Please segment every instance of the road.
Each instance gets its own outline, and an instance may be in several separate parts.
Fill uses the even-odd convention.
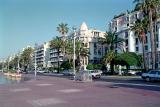
[[[67,78],[63,78],[63,76],[61,75],[44,76],[40,75],[37,76],[37,80],[34,80],[34,75],[28,74],[26,74],[25,77],[28,78],[26,81],[20,83],[8,85],[0,85],[0,107],[159,107],[160,103],[160,92],[158,89],[154,90],[149,89],[149,87],[155,88],[159,87],[145,86],[142,88],[136,88],[138,87],[132,84],[143,84],[143,80],[141,81],[135,82],[138,80],[128,80],[128,78],[117,78],[117,80],[113,77],[103,77],[99,80],[95,80],[92,82],[85,82],[75,81]],[[150,83],[149,84],[150,85],[154,85],[159,86],[159,84],[157,83]],[[144,82],[144,84],[148,84],[149,83]]]
[[[106,83],[110,83],[114,85],[114,86],[121,87],[135,88],[140,89],[149,90],[156,91],[160,91],[160,82],[147,82],[143,80],[140,76],[125,76],[127,77],[123,76],[122,77],[120,76],[103,76],[99,79],[95,80],[96,81],[105,81]]]

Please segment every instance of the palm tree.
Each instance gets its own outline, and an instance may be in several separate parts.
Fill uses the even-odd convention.
[[[58,25],[57,30],[62,36],[65,36],[68,32],[69,28],[68,27],[67,28],[68,24],[62,23]]]
[[[68,40],[64,42],[66,43],[65,47],[65,51],[66,57],[68,60],[70,64],[73,56],[73,45],[72,40]]]
[[[57,49],[57,55],[58,59],[57,57],[58,61],[57,64],[58,62],[58,72],[57,73],[61,72],[60,71],[59,67],[60,69],[60,63],[59,59],[60,53],[63,49],[64,47],[64,41],[59,37],[58,37],[54,38],[54,39],[50,41],[50,47],[53,48]]]
[[[139,19],[135,22],[134,26],[131,26],[131,30],[135,32],[135,33],[138,37],[140,42],[142,43],[143,57],[143,66],[146,71],[148,68],[146,65],[145,52],[145,48],[146,38],[146,34],[148,27],[148,18],[146,17],[141,20]]]
[[[160,0],[134,0],[134,3],[136,3],[136,5],[135,9],[138,10],[142,10],[149,18],[149,28],[150,36],[151,40],[150,38],[151,45],[151,49],[152,63],[152,69],[155,69],[156,67],[156,56],[155,58],[156,54],[155,40],[154,25],[154,20],[155,22],[154,18],[157,19],[153,16],[157,16],[158,12],[157,14],[156,10],[160,5]]]
[[[115,53],[116,48],[122,49],[120,48],[122,47],[124,40],[121,38],[117,37],[117,35],[116,35],[114,31],[114,33],[110,32],[106,32],[105,37],[106,38],[99,38],[99,41],[98,42],[104,45],[107,45],[108,47],[108,52],[107,50],[106,54],[103,58],[104,63],[107,64],[109,63],[110,65],[111,70],[111,74],[114,74],[114,59],[116,55],[116,51]]]
[[[57,30],[61,35],[62,37],[62,39],[65,43],[66,39],[66,35],[68,32],[69,31],[68,24],[64,23],[62,23],[58,25]],[[65,47],[63,51],[64,53],[63,54],[65,55]]]
[[[80,65],[80,67],[82,67],[82,65],[83,65],[84,68],[85,69],[86,60],[89,54],[88,48],[85,46],[84,43],[82,43],[81,41],[78,41],[76,42],[76,55],[77,55],[77,60]],[[82,63],[80,61],[82,59]],[[83,64],[81,65],[81,64]]]
[[[82,42],[78,40],[76,40],[75,45],[76,60],[76,63],[77,73],[79,70],[82,66],[81,67],[81,62],[80,62],[82,58],[83,63],[82,61],[82,65],[85,65],[86,61],[85,63],[85,60],[87,57],[89,53],[87,47],[86,49],[86,45],[85,47]],[[71,41],[65,41],[67,42],[66,45],[66,53],[68,57],[69,61],[70,62],[73,56],[73,42]]]

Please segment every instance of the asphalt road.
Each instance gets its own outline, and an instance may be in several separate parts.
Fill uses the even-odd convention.
[[[147,82],[143,80],[140,76],[125,76],[127,77],[123,76],[122,77],[120,76],[103,76],[99,79],[95,80],[96,81],[104,81],[104,82],[113,84],[116,88],[116,86],[119,87],[125,87],[139,89],[149,90],[156,91],[160,91],[160,82],[156,81],[152,82]]]

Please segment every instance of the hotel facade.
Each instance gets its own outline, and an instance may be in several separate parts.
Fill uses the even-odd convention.
[[[129,28],[134,25],[136,20],[138,19],[142,19],[143,17],[143,13],[139,11],[134,11],[136,12],[127,13],[123,13],[118,16],[114,17],[109,24],[109,30],[112,32],[116,32],[117,36],[122,38],[126,41],[123,44],[123,49],[124,51],[133,52],[137,53],[142,55],[142,45],[140,41],[139,40],[137,35],[135,35],[134,31],[133,31]],[[154,27],[154,31],[156,32],[156,42],[157,58],[156,64],[160,69],[160,19],[158,19],[157,22]],[[147,65],[151,70],[152,66],[151,53],[151,49],[150,34],[148,33],[147,32],[146,37],[145,50],[145,56]],[[123,51],[119,50],[117,51],[120,53]]]

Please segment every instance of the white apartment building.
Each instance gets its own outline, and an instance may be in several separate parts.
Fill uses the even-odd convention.
[[[142,54],[142,45],[139,40],[137,36],[134,33],[134,31],[131,31],[130,28],[134,24],[137,19],[139,19],[143,18],[143,13],[139,11],[135,11],[137,12],[125,13],[124,13],[112,19],[112,20],[109,24],[109,30],[113,32],[116,32],[117,36],[122,38],[126,40],[125,41],[123,45],[123,47],[124,51],[135,52],[138,54]],[[151,56],[150,38],[150,35],[149,32],[146,36],[145,52],[148,66],[150,68],[152,67]],[[160,20],[157,20],[157,22],[156,26],[154,30],[155,30],[157,35],[156,39],[156,43],[158,54],[159,58],[158,56],[157,59],[158,57],[157,64],[159,67],[160,69]],[[121,52],[121,50],[118,50],[118,52]]]
[[[89,57],[87,57],[84,59],[82,59],[82,64],[84,67],[85,70],[86,66],[87,65],[89,64],[87,63],[99,63],[101,59],[104,55],[107,50],[107,47],[99,43],[98,42],[98,38],[100,37],[104,38],[105,34],[105,32],[99,30],[93,29],[89,29],[85,22],[84,21],[81,25],[79,30],[76,36],[76,38],[80,40],[86,47],[87,49],[88,47],[89,53]]]
[[[49,42],[45,42],[44,44],[39,45],[35,45],[34,50],[35,48],[35,52],[33,56],[33,65],[35,62],[36,61],[36,64],[38,69],[41,69],[48,66],[49,62]],[[36,59],[35,61],[35,57]]]
[[[57,49],[53,48],[50,48],[50,54],[49,52],[50,56],[49,54],[50,60],[49,62],[50,64],[49,63],[50,67],[57,67],[58,65],[58,53]],[[59,63],[61,64],[63,61],[63,56],[64,56],[60,51],[59,58]]]

